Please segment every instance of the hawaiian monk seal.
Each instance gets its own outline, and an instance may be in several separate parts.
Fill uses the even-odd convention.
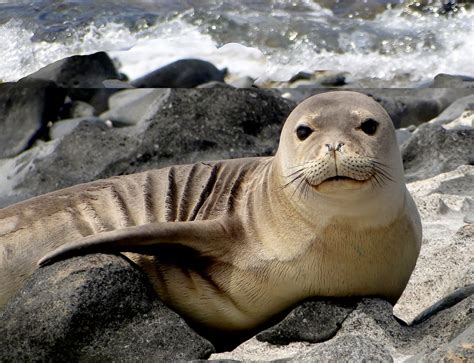
[[[161,299],[190,321],[207,328],[228,331],[241,331],[254,328],[277,313],[303,299],[313,296],[381,296],[395,303],[404,289],[417,260],[421,242],[421,224],[417,209],[405,186],[402,163],[390,117],[381,106],[369,97],[355,92],[329,92],[309,98],[296,107],[285,122],[278,150],[274,157],[248,158],[183,165],[91,182],[40,196],[0,210],[0,305],[4,305],[38,266],[73,255],[96,252],[122,252],[144,270]]]

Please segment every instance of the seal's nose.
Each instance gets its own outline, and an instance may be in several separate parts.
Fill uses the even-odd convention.
[[[337,151],[341,152],[342,150],[342,148],[345,144],[343,142],[339,142],[335,147],[334,144],[325,144],[325,145],[328,149],[329,152]]]

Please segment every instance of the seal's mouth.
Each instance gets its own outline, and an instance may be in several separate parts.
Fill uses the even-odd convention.
[[[359,182],[364,180],[359,180],[345,176],[334,176],[329,178],[328,178],[322,181],[322,183],[326,182],[335,181],[342,181],[346,180],[350,181],[354,181]]]
[[[325,192],[323,193],[332,192],[337,192],[343,190],[354,190],[358,189],[363,188],[370,179],[362,179],[362,180],[349,177],[345,176],[338,175],[325,179],[317,185],[312,185],[313,189],[319,192]]]

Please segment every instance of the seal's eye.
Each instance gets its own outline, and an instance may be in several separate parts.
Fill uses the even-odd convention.
[[[301,125],[297,127],[296,132],[298,138],[302,141],[309,137],[310,135],[313,131],[311,128],[305,125]]]
[[[365,133],[368,135],[374,135],[378,127],[378,122],[370,118],[366,120],[360,125],[360,129]]]

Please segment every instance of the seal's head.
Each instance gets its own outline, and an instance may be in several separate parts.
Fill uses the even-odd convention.
[[[289,116],[283,128],[279,147],[275,160],[281,183],[288,194],[299,199],[312,199],[317,198],[329,201],[345,203],[365,201],[392,193],[401,195],[400,185],[404,186],[402,161],[396,140],[393,124],[387,112],[372,98],[356,92],[338,91],[320,94],[309,98],[297,106]]]

